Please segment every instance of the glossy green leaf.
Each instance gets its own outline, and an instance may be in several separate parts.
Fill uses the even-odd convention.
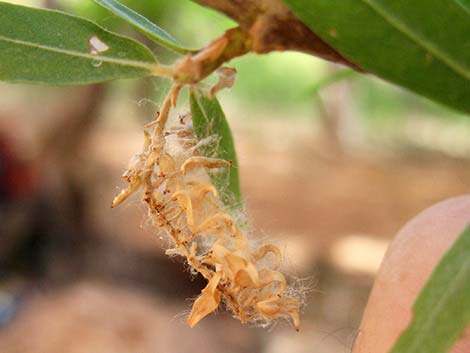
[[[454,0],[456,1],[464,8],[465,8],[466,11],[470,12],[470,0]]]
[[[458,338],[470,324],[470,227],[466,228],[452,247],[443,257],[419,295],[413,307],[413,319],[409,326],[396,343],[390,353],[446,353]]]
[[[216,98],[210,98],[201,91],[193,89],[190,94],[190,104],[194,129],[198,141],[209,138],[213,139],[209,144],[205,145],[201,148],[202,154],[208,157],[221,158],[232,162],[232,167],[211,174],[212,179],[222,197],[224,203],[230,207],[240,207],[242,204],[239,179],[237,158],[232,133],[220,104]]]
[[[0,2],[0,80],[15,82],[35,83],[57,85],[70,85],[94,83],[123,78],[132,78],[148,76],[158,68],[158,63],[149,49],[129,38],[123,37],[105,30],[88,20],[51,10],[32,8]]]
[[[464,112],[470,112],[470,17],[467,0],[413,0],[343,0],[339,1],[325,0],[283,0],[297,16],[322,38],[352,62],[381,77],[420,94]]]
[[[183,47],[177,40],[164,30],[143,16],[122,4],[116,0],[93,0],[93,1],[112,12],[136,28],[148,37],[165,47],[183,54],[191,52],[191,50]]]

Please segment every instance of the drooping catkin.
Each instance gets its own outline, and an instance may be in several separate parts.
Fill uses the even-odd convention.
[[[170,108],[176,101],[181,86],[175,85],[163,103],[157,119],[145,128],[143,150],[132,159],[128,169],[122,176],[129,185],[113,200],[113,207],[118,205],[134,192],[141,190],[143,199],[148,209],[148,216],[153,226],[166,232],[172,240],[173,247],[165,251],[169,255],[178,255],[184,257],[192,270],[201,274],[209,282],[193,305],[187,321],[188,325],[192,327],[207,315],[214,311],[223,303],[240,321],[261,324],[268,324],[279,318],[289,318],[298,331],[300,324],[299,313],[300,301],[289,295],[285,277],[279,270],[281,259],[281,252],[275,245],[267,244],[251,249],[246,233],[228,212],[209,176],[208,170],[231,167],[231,161],[200,156],[198,146],[198,142],[194,136],[190,115],[174,119],[169,118]]]

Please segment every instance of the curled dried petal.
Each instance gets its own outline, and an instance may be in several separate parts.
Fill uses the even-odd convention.
[[[124,201],[132,194],[138,190],[141,184],[141,178],[139,177],[132,177],[129,186],[125,189],[122,190],[119,195],[116,196],[113,201],[111,207],[115,207]]]
[[[275,246],[271,244],[267,244],[260,247],[255,251],[252,253],[252,257],[256,263],[256,261],[258,261],[263,258],[269,253],[273,253],[275,256],[275,263],[273,267],[276,269],[278,269],[280,265],[281,259],[281,253],[278,247]]]
[[[186,216],[188,224],[188,226],[192,229],[194,226],[194,220],[192,202],[187,190],[179,190],[172,194],[171,199],[176,200],[177,200],[181,208],[186,212]]]
[[[224,227],[224,226],[229,228],[231,232],[234,232],[234,227],[236,229],[233,221],[230,216],[225,213],[217,213],[212,216],[208,218],[196,228],[195,232],[197,233],[201,232],[218,230]]]
[[[257,287],[259,283],[259,278],[257,269],[252,263],[242,256],[233,252],[232,252],[219,244],[215,244],[212,248],[212,256],[215,261],[222,266],[222,270],[227,277],[233,282],[242,287]]]
[[[196,300],[193,305],[191,312],[187,320],[187,324],[192,328],[202,319],[209,314],[216,310],[220,302],[221,293],[217,290],[217,286],[221,278],[222,274],[218,272],[214,274],[214,275],[203,290],[200,296]]]
[[[281,315],[289,315],[293,322],[295,329],[298,331],[300,327],[299,308],[299,302],[295,299],[291,297],[283,296],[274,296],[256,303],[256,307],[263,316],[270,317],[271,319]]]
[[[260,312],[264,315],[269,316],[274,316],[280,314],[280,308],[279,297],[275,296],[268,299],[266,299],[257,303],[256,306]]]
[[[181,169],[181,173],[186,174],[188,170],[190,170],[199,167],[203,167],[212,169],[215,168],[231,167],[232,163],[223,159],[216,158],[212,158],[197,156],[193,156],[188,159],[182,164]]]
[[[270,284],[274,282],[278,282],[280,286],[280,290],[279,288],[280,294],[284,292],[286,288],[286,281],[284,275],[280,272],[268,269],[263,269],[259,271],[260,282],[260,286],[265,286]]]
[[[258,273],[256,269],[253,264],[249,263],[247,267],[242,269],[241,269],[235,273],[234,280],[235,284],[242,287],[254,288],[258,286]]]

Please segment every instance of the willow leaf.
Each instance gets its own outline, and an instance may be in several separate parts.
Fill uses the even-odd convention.
[[[159,66],[157,60],[148,48],[133,40],[108,31],[88,20],[53,10],[34,8],[0,2],[0,80],[12,82],[20,82],[55,85],[66,85],[87,84],[125,78],[135,78],[151,75]]]

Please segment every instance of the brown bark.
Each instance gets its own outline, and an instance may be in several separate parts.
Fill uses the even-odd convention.
[[[349,61],[326,43],[312,31],[303,23],[283,4],[282,0],[193,0],[203,5],[223,13],[237,22],[241,28],[249,33],[251,40],[251,50],[258,53],[267,53],[273,51],[282,51],[286,50],[299,51],[325,59],[332,62],[339,63],[360,70],[357,66]]]

